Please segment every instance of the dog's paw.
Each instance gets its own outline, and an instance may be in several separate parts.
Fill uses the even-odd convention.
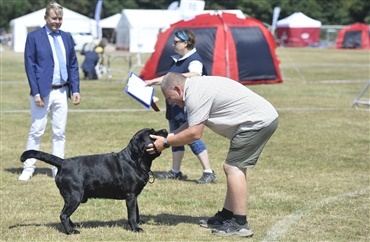
[[[132,231],[137,233],[145,231],[141,228],[139,227],[132,229]]]
[[[74,229],[72,230],[67,232],[68,235],[76,234],[80,234],[80,232],[78,230]]]
[[[70,222],[70,226],[73,228],[77,227],[76,224],[71,221]]]

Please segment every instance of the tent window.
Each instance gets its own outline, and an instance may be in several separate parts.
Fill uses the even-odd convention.
[[[343,39],[342,46],[344,48],[361,48],[362,44],[362,31],[346,31]]]
[[[197,51],[202,58],[203,60],[208,74],[212,73],[213,60],[215,48],[216,33],[217,29],[216,27],[211,27],[213,28],[203,28],[191,29],[194,33],[196,37],[197,41],[196,46]]]
[[[278,77],[270,50],[269,44],[268,44],[266,39],[259,27],[231,27],[230,29],[233,37],[236,48],[237,57],[239,73],[239,80],[263,80],[274,79],[278,78]]]

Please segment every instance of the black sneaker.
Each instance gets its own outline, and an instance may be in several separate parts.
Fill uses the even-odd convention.
[[[201,227],[210,228],[218,228],[222,227],[223,223],[227,220],[222,216],[220,211],[218,211],[214,216],[210,218],[206,221],[207,220],[201,220],[200,219],[199,224]]]
[[[177,173],[176,173],[171,170],[165,173],[159,174],[158,173],[157,178],[161,180],[166,180],[170,179],[175,180],[183,180],[183,176],[181,172]]]
[[[217,176],[213,170],[212,173],[206,173],[204,172],[201,178],[195,181],[195,183],[200,184],[206,184],[215,182],[217,180]]]
[[[229,236],[236,235],[242,237],[251,237],[253,236],[253,232],[250,229],[248,223],[244,224],[246,225],[241,225],[236,222],[235,218],[233,218],[229,220],[225,221],[222,227],[212,229],[212,233],[216,235],[225,236]]]

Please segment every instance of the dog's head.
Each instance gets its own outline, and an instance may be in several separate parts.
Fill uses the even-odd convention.
[[[136,137],[138,142],[137,145],[144,144],[144,148],[141,147],[140,149],[145,151],[147,146],[151,143],[153,143],[155,140],[150,137],[150,135],[154,135],[158,136],[167,137],[168,135],[168,133],[166,129],[162,129],[157,131],[153,129],[146,128],[139,131],[133,136]]]
[[[164,129],[156,131],[153,129],[147,128],[139,131],[133,136],[130,142],[130,146],[132,151],[132,155],[136,156],[135,158],[139,160],[151,161],[158,157],[162,153],[158,152],[154,154],[150,154],[146,152],[146,148],[149,144],[154,142],[155,140],[150,137],[150,135],[154,135],[158,136],[167,137],[168,133],[166,129]]]

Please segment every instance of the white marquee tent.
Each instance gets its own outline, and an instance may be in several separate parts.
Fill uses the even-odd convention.
[[[106,18],[100,20],[99,23],[100,36],[104,37],[104,38],[108,39],[109,42],[114,43],[116,38],[116,32],[117,26],[121,18],[121,13],[116,13],[118,14],[115,14]]]
[[[117,26],[116,35],[116,49],[128,50],[131,52],[153,52],[159,31],[163,28],[167,27],[171,24],[182,19],[179,11],[175,10],[150,10],[128,9],[124,9],[121,13],[121,18]]]
[[[296,12],[291,15],[285,18],[278,21],[277,24],[278,27],[283,27],[300,28],[309,27],[307,28],[316,27],[321,27],[321,21],[317,20],[314,19],[307,16],[301,12]]]
[[[172,24],[185,18],[188,18],[200,13],[204,10],[205,2],[204,0],[182,0],[178,1],[172,2],[167,10],[150,10],[128,9],[121,10],[121,18],[117,26],[116,33],[116,48],[119,49],[129,50],[131,52],[153,52],[155,44],[157,40],[158,33],[163,29],[168,27]]]
[[[313,19],[307,16],[301,12],[296,12],[291,15],[281,20],[277,21],[277,37],[282,45],[294,47],[302,47],[312,45],[318,45],[320,39],[320,35],[321,21]]]
[[[44,16],[45,14],[45,8],[17,18],[10,21],[10,26],[12,37],[13,35],[12,49],[17,52],[23,52],[24,50],[27,34],[32,31],[44,26],[45,24]],[[95,20],[63,7],[63,21],[61,29],[68,32],[75,33],[91,34],[93,37],[97,36],[96,29],[96,24]]]
[[[109,28],[116,29],[117,26],[121,18],[121,13],[118,13],[111,16],[100,20],[99,25],[102,28]]]
[[[170,25],[179,21],[185,18],[188,19],[193,17],[197,14],[210,13],[216,10],[204,10],[200,9],[195,12],[189,12],[185,14],[181,9],[171,10],[154,10],[124,9],[121,13],[121,18],[116,29],[116,49],[127,50],[131,52],[135,52],[150,53],[154,51],[154,47],[157,40],[157,37],[160,31],[167,29]],[[245,15],[239,10],[222,10],[220,11],[233,13],[243,17]],[[144,17],[149,20],[143,20],[143,16],[146,16]]]

